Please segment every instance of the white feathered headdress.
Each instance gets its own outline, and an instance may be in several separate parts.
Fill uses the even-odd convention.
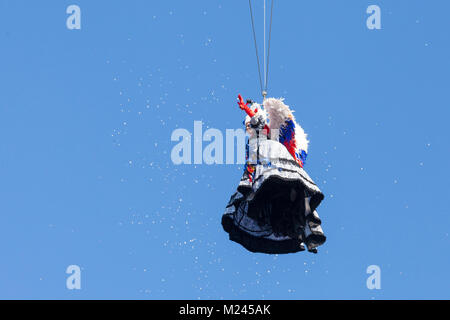
[[[281,129],[286,125],[286,121],[292,120],[294,125],[296,145],[296,149],[305,151],[307,154],[308,150],[309,141],[307,139],[307,135],[304,131],[302,127],[296,122],[295,117],[292,110],[284,103],[284,99],[267,98],[263,103],[264,110],[267,114],[268,122],[269,127],[272,132],[277,132],[281,133]],[[272,139],[274,138],[272,135]]]

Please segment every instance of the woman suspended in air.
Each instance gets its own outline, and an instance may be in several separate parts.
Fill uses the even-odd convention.
[[[243,175],[236,192],[232,195],[222,219],[223,228],[229,234],[230,240],[237,242],[252,252],[259,252],[272,254],[291,253],[305,250],[305,245],[309,252],[317,253],[317,247],[323,244],[326,239],[321,227],[321,221],[316,210],[324,197],[320,190],[306,172],[304,168],[308,152],[308,139],[301,126],[297,124],[292,110],[281,99],[265,98],[262,107],[248,99],[246,104],[239,94],[238,106],[246,112],[245,125],[249,137],[246,149],[246,163]]]

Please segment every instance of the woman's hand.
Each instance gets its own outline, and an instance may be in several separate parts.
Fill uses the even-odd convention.
[[[245,109],[247,106],[246,102],[245,104],[244,101],[241,95],[239,93],[238,98],[238,102],[237,102],[241,110],[245,110]]]
[[[255,114],[255,112],[247,105],[250,103],[244,103],[244,101],[241,95],[239,93],[238,98],[238,104],[241,110],[244,110],[251,119]]]

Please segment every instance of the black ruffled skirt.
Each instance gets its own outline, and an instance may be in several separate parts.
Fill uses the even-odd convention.
[[[237,242],[250,251],[272,254],[292,253],[305,250],[305,245],[309,252],[317,253],[317,247],[323,244],[326,239],[321,227],[321,221],[316,210],[324,197],[320,190],[303,168],[294,161],[288,151],[281,143],[271,140],[257,141],[250,145],[250,149],[254,149],[254,154],[256,158],[253,175],[245,171],[236,192],[232,195],[222,219],[222,226],[229,235],[230,240]]]

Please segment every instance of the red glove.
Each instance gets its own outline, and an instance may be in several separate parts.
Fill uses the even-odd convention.
[[[244,101],[241,95],[239,93],[238,98],[238,104],[241,110],[244,110],[247,114],[248,116],[252,118],[255,114],[255,112],[250,109],[248,105],[248,103],[244,103]]]

